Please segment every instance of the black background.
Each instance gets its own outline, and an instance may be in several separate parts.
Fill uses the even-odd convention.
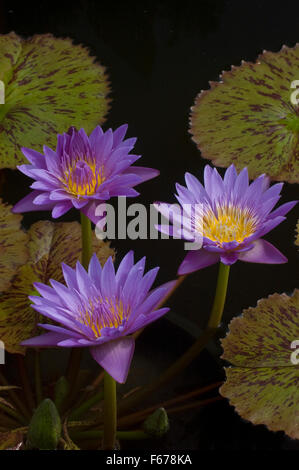
[[[58,37],[70,37],[77,43],[87,46],[100,63],[106,67],[111,84],[111,108],[104,126],[114,128],[125,122],[129,124],[128,136],[138,136],[135,152],[143,155],[138,164],[160,169],[161,176],[140,186],[141,196],[133,202],[149,204],[156,200],[174,202],[174,182],[184,183],[184,174],[187,170],[201,178],[203,167],[208,161],[202,159],[188,132],[189,112],[197,94],[203,89],[208,89],[208,80],[217,80],[221,72],[241,63],[242,59],[253,62],[264,49],[277,52],[283,44],[294,46],[298,40],[299,7],[296,1],[271,2],[267,1],[219,1],[213,0],[174,2],[121,2],[84,0],[68,2],[34,1],[19,2],[7,1],[1,4],[0,34],[13,31],[25,37],[38,33],[52,33]],[[298,212],[297,207],[288,216],[287,220],[266,237],[290,259],[286,265],[270,266],[238,262],[232,267],[224,319],[226,323],[245,308],[256,305],[257,300],[275,292],[291,292],[298,284],[298,253],[293,243]],[[189,422],[187,436],[196,435],[196,439],[186,440],[186,446],[205,448],[262,448],[293,447],[291,441],[283,438],[281,433],[271,433],[261,426],[255,427],[242,421],[225,402],[203,411],[201,417],[203,425],[198,432],[198,421]],[[213,296],[218,267],[214,266],[190,275],[169,303],[174,311],[204,327]],[[183,243],[178,240],[113,241],[120,257],[132,247],[139,258],[145,254],[148,259],[147,267],[160,266],[159,282],[174,278],[178,267],[184,256]],[[11,171],[7,171],[7,180],[2,197],[13,204],[28,192],[27,180]],[[298,198],[298,186],[285,184],[281,203]],[[167,342],[168,322],[163,320],[151,328]],[[25,225],[50,216],[50,214],[25,214]],[[77,214],[71,213],[62,220],[73,220]],[[176,346],[167,344],[176,353]],[[171,445],[176,448],[174,436]]]

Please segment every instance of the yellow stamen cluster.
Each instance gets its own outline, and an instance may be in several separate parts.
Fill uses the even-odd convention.
[[[128,318],[130,311],[129,309],[124,307],[122,301],[98,298],[96,299],[90,300],[88,305],[84,307],[84,309],[80,310],[79,315],[78,321],[87,326],[91,328],[96,338],[101,337],[101,330],[104,328],[116,328],[122,324],[124,318]]]
[[[77,175],[75,175],[75,172],[78,167],[78,162],[83,161],[80,159],[78,159],[74,161],[67,168],[64,172],[64,177],[62,180],[63,185],[65,190],[69,193],[76,196],[93,195],[98,187],[105,181],[104,171],[103,166],[98,170],[94,161],[83,160],[88,166],[91,171],[89,177],[85,181],[79,180]]]
[[[220,245],[226,242],[237,241],[239,244],[256,231],[258,220],[255,214],[249,208],[243,208],[230,204],[230,205],[217,206],[217,215],[215,215],[214,211],[210,210],[203,216],[202,227],[198,227],[203,234],[204,237],[206,237],[212,241],[216,242]]]

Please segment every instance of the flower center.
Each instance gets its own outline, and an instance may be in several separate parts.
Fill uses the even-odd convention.
[[[76,196],[86,196],[93,195],[101,184],[105,181],[103,166],[98,166],[94,160],[81,159],[77,159],[70,162],[66,162],[64,166],[64,175],[61,179],[64,188],[67,192]]]
[[[91,329],[95,337],[97,338],[101,336],[101,330],[104,328],[116,328],[122,325],[123,323],[128,317],[130,313],[130,308],[125,308],[122,302],[115,299],[104,299],[100,297],[96,297],[83,304],[79,312],[78,321]]]
[[[241,208],[231,205],[226,206],[221,206],[217,207],[217,216],[211,209],[203,218],[203,228],[202,226],[203,236],[221,245],[226,242],[236,241],[240,243],[255,232],[258,224],[258,220],[255,214],[247,208]]]

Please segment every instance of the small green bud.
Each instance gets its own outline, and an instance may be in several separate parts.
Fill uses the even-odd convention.
[[[159,408],[146,419],[143,424],[143,428],[144,432],[150,436],[155,438],[159,438],[166,434],[169,429],[169,422],[166,410],[163,408]]]
[[[29,449],[54,450],[57,448],[58,442],[61,436],[61,421],[56,407],[52,400],[45,398],[35,411],[29,425],[27,437],[26,448]]]

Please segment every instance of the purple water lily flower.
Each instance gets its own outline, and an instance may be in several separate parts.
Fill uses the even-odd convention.
[[[130,153],[136,141],[136,137],[123,140],[127,130],[128,125],[123,125],[114,131],[108,129],[105,133],[98,125],[88,138],[83,128],[78,131],[73,129],[62,135],[58,135],[56,152],[44,145],[44,155],[34,150],[22,147],[22,152],[30,163],[18,166],[18,170],[36,181],[30,187],[34,190],[14,206],[13,211],[17,213],[40,210],[52,210],[52,217],[57,219],[73,207],[80,210],[96,224],[101,218],[95,215],[96,207],[113,196],[123,196],[132,197],[140,194],[132,187],[144,181],[154,178],[159,174],[159,170],[135,166],[130,166],[141,157]]]
[[[232,265],[239,259],[247,262],[277,264],[288,262],[285,256],[281,253],[271,244],[260,238],[285,220],[285,214],[293,208],[298,201],[288,202],[272,211],[280,197],[280,192],[284,183],[279,183],[269,187],[269,177],[262,175],[249,184],[247,167],[243,169],[238,175],[233,164],[226,170],[223,180],[216,169],[206,165],[204,171],[204,187],[195,176],[186,172],[185,179],[187,188],[177,183],[176,187],[178,194],[176,198],[184,210],[184,216],[180,216],[181,231],[178,227],[178,220],[173,226],[161,225],[156,227],[162,232],[179,237],[178,233],[187,240],[202,243],[202,248],[189,251],[179,268],[178,272],[180,275],[190,273],[216,263],[220,261],[227,265]],[[162,203],[156,203],[155,206],[162,214],[173,222],[175,219],[169,215],[169,205]]]
[[[21,345],[35,347],[89,347],[92,356],[115,380],[121,383],[125,383],[134,351],[135,340],[131,334],[159,318],[168,312],[169,308],[158,308],[161,301],[174,286],[175,281],[171,281],[151,291],[150,290],[158,272],[159,268],[155,268],[149,271],[144,275],[145,257],[134,265],[134,255],[131,250],[122,260],[116,273],[111,256],[102,268],[95,253],[91,259],[87,273],[78,261],[75,270],[62,263],[62,268],[66,286],[54,280],[50,280],[52,287],[39,283],[33,284],[41,296],[30,296],[34,309],[44,316],[63,325],[59,326],[51,324],[38,324],[50,332],[24,341]]]

